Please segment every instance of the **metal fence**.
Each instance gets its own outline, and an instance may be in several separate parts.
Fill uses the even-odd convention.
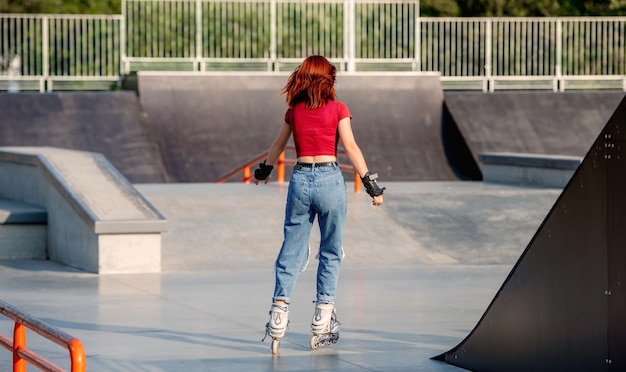
[[[416,27],[419,14],[419,0],[399,0],[371,1],[350,0],[300,1],[286,0],[216,1],[192,0],[175,1],[167,0],[124,0],[122,6],[128,40],[124,58],[124,69],[128,71],[138,68],[177,68],[197,71],[243,69],[277,71],[289,69],[309,54],[321,54],[338,64],[342,70],[356,71],[358,62],[394,64],[405,64],[404,69],[415,70],[417,58]]]
[[[443,79],[450,86],[466,87],[492,91],[498,89],[549,89],[557,91],[568,89],[615,89],[626,90],[626,17],[575,17],[566,18],[420,18],[420,48],[421,54],[419,70],[440,71]]]
[[[323,54],[338,66],[340,71],[439,71],[444,89],[473,89],[487,91],[506,89],[544,89],[558,91],[574,89],[626,89],[626,17],[548,18],[431,18],[419,16],[419,0],[122,0],[121,16],[0,15],[0,90],[30,89],[47,90],[98,88],[107,89],[114,85],[121,75],[143,70],[160,71],[289,71],[309,54]]]
[[[80,83],[88,81],[92,87],[109,88],[113,82],[118,81],[121,71],[121,16],[117,15],[110,16],[30,15],[20,15],[2,14],[0,18],[0,90],[52,90],[56,87],[67,90],[73,86],[82,87]]]

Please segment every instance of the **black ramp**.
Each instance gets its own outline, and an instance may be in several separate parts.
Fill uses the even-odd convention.
[[[177,182],[201,182],[214,181],[268,149],[283,122],[286,104],[279,92],[286,82],[288,75],[262,74],[244,74],[166,75],[138,73],[138,82],[141,103],[156,137],[160,139],[161,152],[169,175]],[[416,181],[457,179],[446,161],[441,138],[441,122],[443,95],[438,76],[400,75],[346,75],[337,77],[337,92],[340,99],[349,105],[353,118],[353,129],[358,142],[364,153],[371,169],[378,172],[383,180],[409,180]]]
[[[509,152],[577,156],[584,156],[598,132],[602,129],[624,96],[624,92],[599,92],[566,92],[562,93],[544,92],[520,92],[472,93],[449,92],[445,94],[446,119],[444,126],[451,133],[459,133],[462,138],[460,145],[448,148],[452,163],[458,164],[459,172],[473,179],[481,179],[480,171],[479,154],[483,152]],[[469,159],[473,159],[474,164],[463,164]]]
[[[418,76],[414,75],[398,76],[354,76],[349,75],[338,78],[337,91],[340,99],[346,102],[351,110],[355,135],[371,169],[379,173],[382,180],[407,181],[426,181],[457,180],[456,176],[448,163],[443,147],[441,133],[443,94],[439,76]]]
[[[61,92],[59,93],[10,93],[0,94],[0,146],[48,146],[102,153],[122,174],[132,182],[167,182],[158,150],[154,144],[141,111],[137,95],[132,92],[85,92],[75,93]]]
[[[626,287],[623,279],[626,274],[626,198],[623,191],[626,186],[626,100],[622,100],[617,109],[591,147],[580,166],[564,190],[473,331],[458,346],[436,358],[467,369],[481,371],[626,371]]]
[[[138,73],[138,80],[140,100],[151,127],[159,141],[160,150],[168,173],[175,182],[203,182],[214,181],[268,149],[280,129],[286,108],[284,98],[278,94],[286,81],[287,76],[230,74],[210,75],[155,75]]]

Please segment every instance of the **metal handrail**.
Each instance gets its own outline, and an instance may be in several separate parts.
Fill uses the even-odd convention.
[[[81,341],[62,331],[56,329],[46,324],[42,321],[20,310],[5,302],[0,300],[0,314],[12,319],[15,323],[14,328],[13,340],[4,335],[0,334],[0,345],[13,353],[13,372],[27,372],[27,362],[40,369],[45,371],[62,372],[63,369],[28,349],[26,343],[26,328],[27,328],[38,334],[59,345],[68,349],[70,355],[71,367],[71,372],[86,372],[86,366],[85,352],[83,347]]]
[[[250,183],[252,179],[251,172],[251,166],[255,165],[267,157],[268,152],[263,152],[242,165],[237,167],[218,179],[215,183],[223,183],[230,180],[242,172],[243,176],[241,181],[245,183]],[[285,165],[294,165],[298,161],[295,159],[290,159],[286,158],[285,154],[287,151],[291,151],[295,152],[295,146],[291,145],[288,145],[279,157],[276,167],[277,182],[281,183],[285,183]],[[339,164],[340,169],[345,172],[354,172],[354,192],[357,193],[361,191],[361,180],[359,175],[353,165],[345,165]],[[338,149],[337,153],[345,156],[345,151],[341,149]]]

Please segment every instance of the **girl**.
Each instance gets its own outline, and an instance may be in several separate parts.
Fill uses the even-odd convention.
[[[376,184],[377,175],[370,173],[362,153],[355,140],[351,127],[351,115],[347,106],[336,99],[335,88],[336,69],[325,57],[315,55],[307,58],[292,72],[280,94],[285,94],[288,106],[280,132],[274,141],[264,162],[256,169],[252,182],[258,185],[259,181],[268,182],[270,173],[293,133],[298,162],[294,167],[288,189],[284,225],[284,240],[275,264],[276,282],[270,314],[270,320],[266,326],[266,334],[272,336],[272,352],[276,354],[280,340],[284,335],[288,322],[288,314],[292,291],[298,276],[308,262],[310,233],[316,216],[320,230],[319,265],[318,263],[316,305],[311,327],[313,334],[310,345],[312,349],[337,341],[339,326],[335,314],[335,295],[342,256],[342,238],[347,206],[345,182],[336,157],[338,138],[342,143],[347,156],[361,177],[363,183],[375,206],[383,204],[383,189]]]

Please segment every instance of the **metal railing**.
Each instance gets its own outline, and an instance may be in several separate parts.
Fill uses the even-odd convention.
[[[71,372],[86,372],[86,362],[84,349],[80,340],[73,337],[66,333],[49,326],[40,320],[18,309],[3,301],[0,301],[0,313],[14,321],[14,327],[13,340],[6,336],[0,334],[0,345],[13,353],[13,372],[27,372],[27,362],[44,371],[62,372],[63,369],[27,348],[26,335],[26,328],[67,349],[70,355],[70,364]]]
[[[548,89],[561,92],[566,89],[603,88],[626,90],[626,17],[573,17],[565,18],[420,18],[421,57],[419,69],[441,71],[443,81],[471,86],[486,91],[493,91],[497,89]]]
[[[251,159],[242,165],[237,167],[218,179],[215,183],[223,183],[239,176],[242,182],[246,183],[250,183],[252,179],[251,171],[251,167],[255,166],[266,158],[269,152],[264,152]],[[289,144],[280,155],[276,165],[276,182],[281,183],[285,183],[285,165],[295,165],[297,161],[295,158],[286,158],[286,152],[296,152],[295,146]],[[352,165],[339,164],[339,168],[344,172],[349,172],[354,174],[354,192],[358,194],[361,190],[361,180],[358,173]],[[345,155],[345,151],[338,148],[337,155]]]
[[[503,89],[545,89],[557,91],[588,88],[625,89],[626,63],[626,17],[492,18],[436,18],[419,16],[419,0],[121,0],[121,15],[100,16],[28,15],[0,14],[0,90],[23,89],[53,90],[70,89],[73,83],[99,84],[106,88],[117,81],[120,76],[135,71],[230,71],[234,70],[290,71],[308,54],[322,54],[336,64],[340,71],[439,71],[445,88],[491,91]]]
[[[309,54],[321,54],[339,65],[341,70],[355,71],[359,62],[383,62],[388,65],[400,63],[414,69],[417,61],[416,28],[419,12],[419,0],[387,0],[383,1],[341,0],[304,1],[282,0],[223,1],[191,0],[174,1],[170,0],[122,0],[122,10],[128,37],[133,40],[128,42],[124,59],[125,71],[151,64],[158,67],[178,64],[179,68],[201,71],[220,69],[263,69],[269,71],[289,70]]]
[[[53,90],[58,83],[58,89],[68,89],[75,83],[90,82],[92,86],[99,86],[106,89],[121,76],[121,16],[117,15],[105,16],[73,15],[25,15],[3,14],[0,17],[0,90]]]

